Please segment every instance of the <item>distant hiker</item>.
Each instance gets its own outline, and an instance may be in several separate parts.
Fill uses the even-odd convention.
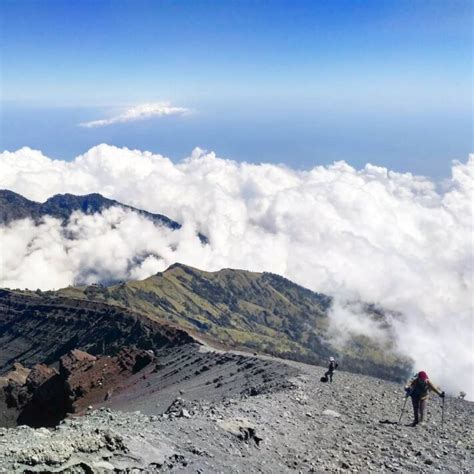
[[[445,392],[434,386],[429,379],[425,371],[421,371],[413,377],[405,387],[406,394],[412,398],[414,414],[414,420],[412,424],[414,426],[424,421],[424,415],[426,408],[426,404],[428,397],[429,391],[432,391],[438,394],[441,398],[445,398]]]
[[[324,377],[330,381],[332,383],[333,376],[334,372],[338,367],[338,363],[335,361],[334,357],[331,356],[329,359],[329,364],[328,369],[325,374]]]

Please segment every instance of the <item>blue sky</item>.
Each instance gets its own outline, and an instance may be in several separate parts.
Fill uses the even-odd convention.
[[[1,25],[1,83],[0,148],[13,150],[25,145],[38,148],[51,157],[69,159],[100,142],[160,152],[176,160],[188,155],[195,146],[215,150],[219,156],[254,162],[267,161],[305,168],[342,159],[361,167],[368,161],[402,171],[410,171],[438,177],[447,176],[452,158],[464,160],[472,149],[472,3],[468,1],[401,1],[180,1],[4,1],[0,3]],[[191,114],[152,118],[93,128],[78,127],[78,123],[110,117],[138,104],[163,101],[192,110]]]

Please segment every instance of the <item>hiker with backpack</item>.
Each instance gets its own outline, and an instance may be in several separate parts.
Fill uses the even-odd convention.
[[[329,364],[328,369],[325,373],[323,378],[327,381],[329,380],[332,383],[334,371],[338,368],[338,364],[332,356],[329,359]]]
[[[445,392],[436,387],[429,379],[425,371],[421,371],[413,377],[405,387],[406,395],[411,397],[413,406],[414,416],[414,420],[411,426],[415,426],[424,422],[424,416],[426,409],[426,404],[428,397],[429,391],[432,391],[438,394],[441,398],[445,398]]]

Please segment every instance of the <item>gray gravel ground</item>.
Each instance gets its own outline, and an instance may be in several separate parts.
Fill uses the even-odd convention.
[[[289,362],[284,363],[300,372],[284,382],[282,389],[269,393],[222,399],[189,397],[176,391],[175,401],[164,411],[158,393],[150,396],[149,403],[141,405],[146,413],[117,411],[106,408],[92,411],[80,418],[70,418],[53,430],[28,428],[0,429],[0,472],[188,472],[192,473],[305,472],[474,472],[473,457],[474,437],[472,427],[474,403],[447,398],[444,430],[441,426],[440,398],[432,397],[428,404],[427,424],[413,428],[406,425],[412,420],[408,404],[401,426],[397,424],[403,400],[403,391],[400,385],[364,376],[336,371],[334,384],[322,384],[319,379],[325,369]]]

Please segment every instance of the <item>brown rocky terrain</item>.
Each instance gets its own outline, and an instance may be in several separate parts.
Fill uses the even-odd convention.
[[[133,348],[124,348],[115,356],[95,356],[79,350],[74,350],[61,357],[59,363],[59,370],[44,364],[37,364],[31,369],[27,369],[17,363],[12,371],[0,378],[0,400],[1,410],[4,415],[4,426],[27,425],[34,427],[55,426],[70,413],[80,414],[91,404],[99,404],[112,397],[113,392],[120,389],[131,376],[157,360],[152,352]]]
[[[147,351],[134,348],[124,348],[115,356],[100,356],[96,357],[79,350],[72,351],[61,358],[59,372],[64,381],[70,399],[73,413],[80,413],[91,404],[98,404],[111,398],[114,392],[118,390],[127,382],[131,375],[138,373],[144,368],[152,364],[154,369],[156,369],[157,360],[152,351]]]

